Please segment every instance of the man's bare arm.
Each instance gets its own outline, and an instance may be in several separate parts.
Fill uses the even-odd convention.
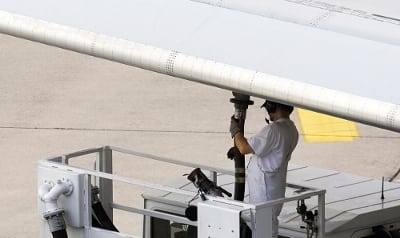
[[[251,147],[248,143],[246,138],[244,137],[242,133],[238,132],[240,133],[236,133],[234,137],[235,144],[237,148],[240,152],[242,155],[247,154],[254,153],[253,149]]]

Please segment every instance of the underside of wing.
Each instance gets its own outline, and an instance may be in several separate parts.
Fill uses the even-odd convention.
[[[96,0],[80,1],[76,0],[64,1],[39,0],[35,1],[17,0],[0,3],[0,32],[131,65],[227,89],[273,99],[316,111],[357,121],[396,131],[400,130],[400,113],[397,104],[400,100],[400,96],[397,92],[397,78],[400,73],[400,45],[326,30],[241,11],[233,10],[187,0],[120,0],[116,1]],[[397,34],[400,27],[396,25]]]

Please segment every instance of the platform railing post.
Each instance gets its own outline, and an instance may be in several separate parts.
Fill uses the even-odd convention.
[[[98,186],[99,190],[99,197],[101,201],[105,211],[110,219],[112,220],[113,218],[113,212],[112,208],[113,198],[113,191],[112,180],[109,179],[96,177],[96,185]],[[96,170],[98,171],[112,174],[113,171],[112,166],[112,151],[109,147],[104,147],[102,151],[98,153],[98,156],[96,162]]]
[[[320,238],[324,238],[325,236],[325,190],[318,195],[318,237]]]
[[[217,177],[218,175],[216,171],[210,171],[210,175],[211,181],[213,181],[216,185],[217,183]]]

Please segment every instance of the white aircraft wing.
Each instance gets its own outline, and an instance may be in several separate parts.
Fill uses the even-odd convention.
[[[244,12],[270,18],[294,23],[341,33],[363,38],[394,44],[400,44],[400,33],[399,29],[400,23],[400,2],[396,0],[383,0],[379,1],[373,0],[293,0],[272,0],[268,1],[256,0],[191,0],[193,1]]]
[[[400,72],[400,44],[378,39],[370,39],[348,34],[338,31],[331,31],[245,12],[187,0],[84,0],[55,1],[47,0],[12,0],[0,2],[0,32],[75,51],[178,77],[260,97],[272,99],[308,109],[400,132],[400,95],[397,91]],[[392,34],[399,34],[400,26],[384,21],[383,25],[390,24]]]

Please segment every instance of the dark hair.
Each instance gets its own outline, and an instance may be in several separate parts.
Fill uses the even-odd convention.
[[[288,113],[292,113],[293,109],[294,110],[293,106],[280,103],[272,101],[266,100],[262,106],[260,107],[265,107],[268,112],[270,113],[274,113],[279,108],[284,111]]]

